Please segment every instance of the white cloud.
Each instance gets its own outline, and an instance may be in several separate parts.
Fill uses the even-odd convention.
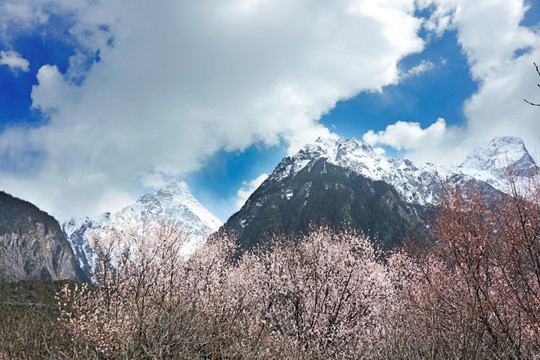
[[[9,50],[7,51],[0,51],[0,66],[5,65],[9,67],[12,71],[21,70],[25,72],[29,72],[29,61],[23,58],[21,55],[14,51]]]
[[[380,155],[384,156],[386,152],[386,150],[384,148],[380,147],[374,147],[373,150]]]
[[[47,22],[49,18],[48,14],[44,13],[42,6],[38,6],[30,1],[25,0],[14,2],[5,2],[0,6],[1,12],[0,18],[3,24],[7,22],[15,23],[19,26],[26,28],[39,24],[43,24]]]
[[[65,102],[70,102],[74,101],[73,97],[77,91],[75,85],[69,83],[59,71],[56,66],[44,65],[38,71],[36,77],[39,84],[32,86],[31,99],[32,97],[32,107],[42,110],[44,112],[48,112],[53,111],[59,108],[58,97],[62,98]]]
[[[472,3],[455,14],[453,21],[458,31],[459,40],[471,66],[471,74],[479,83],[479,91],[465,103],[464,111],[468,119],[465,136],[485,140],[497,135],[515,135],[523,138],[531,151],[539,150],[540,114],[537,108],[529,106],[523,102],[523,98],[534,99],[540,95],[536,84],[539,80],[532,63],[540,58],[540,32],[519,25],[526,10],[525,2],[521,1],[508,1],[504,0],[490,1],[485,0]],[[531,48],[519,57],[515,57],[516,50]]]
[[[441,37],[445,31],[452,28],[452,14],[456,11],[458,7],[455,2],[451,0],[447,1],[441,0],[442,1],[432,0],[418,0],[418,5],[420,9],[425,9],[433,5],[435,5],[434,9],[433,7],[429,18],[424,21],[423,26],[426,29],[436,35],[434,36]]]
[[[267,179],[269,175],[265,173],[263,173],[256,178],[250,181],[244,181],[241,188],[237,192],[236,207],[236,211],[240,209],[255,190]]]
[[[419,143],[427,141],[429,142],[438,141],[441,137],[445,135],[446,129],[446,123],[444,119],[440,118],[437,121],[425,129],[421,128],[420,123],[399,121],[392,125],[388,125],[384,131],[379,131],[376,133],[370,129],[366,134],[363,135],[363,140],[370,145],[381,144],[390,146],[398,150],[407,149],[413,149],[418,146]]]
[[[423,59],[419,64],[414,66],[400,76],[401,80],[408,78],[417,76],[421,75],[421,74],[432,70],[436,68],[436,65],[432,62],[428,60]]]
[[[74,26],[68,30],[80,43],[68,70],[63,74],[52,64],[42,67],[38,73],[38,84],[32,90],[33,107],[47,110],[51,122],[40,128],[19,130],[22,144],[14,144],[0,134],[0,159],[14,159],[27,153],[26,148],[42,155],[40,165],[27,179],[34,191],[4,180],[17,175],[4,166],[0,172],[0,180],[14,193],[47,205],[46,209],[60,216],[95,214],[106,200],[110,191],[134,194],[144,185],[156,184],[163,178],[180,177],[203,167],[205,159],[219,150],[240,151],[255,143],[270,145],[285,141],[293,150],[321,135],[329,135],[330,131],[318,123],[320,117],[334,107],[337,101],[347,99],[364,90],[378,90],[399,80],[398,62],[406,55],[421,51],[424,44],[417,34],[422,25],[421,20],[414,17],[414,0],[398,1],[353,0],[327,1],[175,1],[57,1],[50,0],[38,6],[36,2],[23,1],[26,27],[45,21],[50,12],[72,17]],[[88,69],[84,67],[84,56],[93,56],[98,49],[101,60]],[[108,177],[99,183],[83,181],[87,175],[105,173]],[[57,196],[48,191],[51,186],[57,189]],[[73,184],[66,183],[73,176]]]
[[[405,150],[407,157],[419,160],[459,163],[473,147],[496,136],[505,135],[513,135],[523,138],[532,154],[540,152],[540,110],[524,103],[523,98],[531,100],[540,99],[540,93],[536,84],[539,80],[532,63],[540,61],[540,33],[537,29],[527,28],[519,25],[528,7],[523,0],[421,0],[420,6],[435,6],[435,10],[424,24],[425,28],[440,36],[448,29],[456,30],[458,41],[470,66],[470,75],[479,85],[478,91],[464,103],[464,111],[467,122],[459,127],[446,127],[442,119],[423,130],[418,123],[398,122],[377,133],[370,131],[364,135],[364,140]],[[520,56],[516,56],[516,51],[525,50]]]
[[[408,158],[416,161],[425,162],[445,163],[464,156],[464,153],[459,148],[455,148],[455,142],[459,137],[459,130],[454,128],[448,128],[444,119],[440,118],[423,130],[420,123],[399,121],[394,124],[388,125],[385,130],[376,132],[370,130],[363,135],[363,140],[371,146],[378,145],[384,145],[389,146],[398,150],[406,150]]]

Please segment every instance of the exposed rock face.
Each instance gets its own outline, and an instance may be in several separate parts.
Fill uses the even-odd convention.
[[[0,280],[7,281],[13,281],[31,279],[84,279],[83,275],[76,264],[72,250],[56,220],[30,203],[16,198],[0,191]]]

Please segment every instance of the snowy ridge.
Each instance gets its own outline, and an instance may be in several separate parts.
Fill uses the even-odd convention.
[[[308,144],[296,154],[292,156],[285,157],[270,176],[270,180],[279,181],[287,177],[295,175],[314,160],[325,158],[328,163],[353,171],[375,181],[383,181],[395,187],[405,201],[422,205],[433,203],[441,181],[464,182],[471,180],[483,181],[503,192],[507,191],[504,175],[504,168],[509,167],[516,170],[520,176],[529,176],[536,173],[537,166],[527,151],[521,139],[513,137],[497,137],[488,143],[474,150],[460,166],[442,166],[429,163],[417,165],[407,159],[397,159],[387,158],[377,153],[367,144],[355,139],[318,138],[313,144]]]
[[[518,138],[506,136],[496,138],[473,151],[460,166],[460,170],[474,178],[485,182],[503,192],[507,190],[505,168],[515,173],[518,177],[527,178],[536,174],[538,170],[536,163],[528,152],[522,140]]]
[[[158,189],[139,198],[136,203],[125,208],[119,214],[124,215],[128,214],[133,217],[137,217],[147,212],[157,219],[169,219],[176,222],[190,234],[198,234],[202,235],[208,231],[213,232],[219,228],[222,224],[219,220],[198,202],[189,191],[187,184],[173,181]]]
[[[139,198],[136,203],[128,206],[116,214],[105,213],[94,218],[75,218],[65,222],[62,226],[64,232],[73,249],[80,266],[87,275],[92,279],[92,271],[95,265],[96,258],[91,246],[93,234],[99,234],[99,231],[108,227],[117,225],[127,219],[139,219],[143,216],[150,217],[150,220],[166,220],[173,221],[185,231],[187,236],[183,249],[183,254],[187,256],[192,253],[205,242],[209,235],[218,230],[222,223],[196,200],[190,192],[186,184],[174,180],[164,186]]]
[[[487,143],[483,146],[476,148],[466,159],[460,166],[464,169],[472,169],[476,171],[480,170],[487,171],[494,174],[499,173],[501,169],[509,165],[514,166],[519,171],[528,173],[535,164],[534,161],[526,149],[522,140],[518,138],[506,136],[504,137],[498,137]]]

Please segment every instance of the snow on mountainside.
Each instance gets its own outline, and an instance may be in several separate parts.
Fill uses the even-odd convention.
[[[488,171],[494,174],[496,174],[507,165],[515,166],[517,170],[528,174],[536,165],[534,161],[528,152],[522,140],[518,138],[506,136],[504,137],[497,137],[484,145],[475,149],[462,164],[461,167],[471,169]]]
[[[526,177],[536,174],[538,169],[537,165],[527,150],[522,140],[518,138],[506,136],[504,137],[497,137],[484,145],[474,150],[459,167],[461,171],[479,180],[485,181],[494,187],[502,191],[506,191],[505,174],[505,169],[509,168],[519,176]]]
[[[184,246],[184,254],[188,255],[194,252],[196,248],[204,243],[209,235],[216,231],[222,224],[219,220],[198,202],[189,191],[187,185],[174,180],[164,186],[139,198],[136,203],[128,206],[116,214],[105,213],[95,218],[73,219],[64,223],[62,227],[65,234],[72,247],[81,267],[86,274],[92,279],[91,273],[95,263],[95,256],[91,248],[93,234],[106,227],[110,226],[123,219],[139,218],[143,215],[150,216],[150,219],[160,220],[164,219],[173,221],[187,232],[187,240]]]
[[[535,173],[537,166],[527,151],[521,139],[513,137],[497,137],[485,145],[478,148],[459,166],[442,166],[429,163],[417,165],[406,159],[397,159],[387,158],[377,153],[367,144],[355,139],[318,138],[313,144],[308,144],[296,154],[292,156],[285,157],[269,177],[268,181],[277,181],[296,174],[315,159],[326,158],[329,163],[351,170],[370,179],[383,181],[395,187],[405,201],[415,204],[425,205],[433,203],[441,180],[451,180],[455,182],[464,182],[472,179],[486,182],[495,188],[503,192],[507,190],[504,181],[504,169],[508,166],[517,170],[521,175],[528,176]]]

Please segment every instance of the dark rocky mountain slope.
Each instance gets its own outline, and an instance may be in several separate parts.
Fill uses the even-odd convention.
[[[313,160],[300,171],[279,181],[275,178],[267,180],[252,195],[243,208],[228,220],[224,227],[236,232],[241,249],[246,250],[264,244],[275,234],[291,234],[307,233],[310,225],[327,225],[337,229],[349,228],[358,230],[367,235],[381,248],[386,249],[402,244],[408,237],[425,240],[427,232],[425,225],[426,207],[412,204],[406,203],[392,186],[382,181],[374,181],[348,169],[330,164],[323,158]]]
[[[73,252],[58,223],[53,217],[38,209],[35,205],[0,191],[0,281],[13,281],[31,279],[86,279],[84,275],[80,270],[74,258]]]

